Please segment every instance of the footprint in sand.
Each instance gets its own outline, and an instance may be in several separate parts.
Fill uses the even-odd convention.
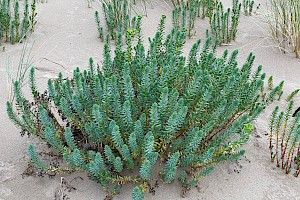
[[[3,186],[2,184],[7,181],[12,180],[16,175],[16,171],[14,166],[8,163],[7,163],[0,161],[0,200],[2,200],[6,199],[13,194],[12,190]]]
[[[16,173],[15,175],[15,167],[12,165],[11,164],[0,161],[0,184],[6,181],[11,180],[15,177]]]
[[[283,200],[287,199],[296,200],[300,200],[300,198],[297,194],[297,191],[287,186],[282,185],[281,187],[278,186],[272,187],[272,189],[268,191],[263,200]]]

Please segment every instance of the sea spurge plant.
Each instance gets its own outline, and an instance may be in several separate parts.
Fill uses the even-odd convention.
[[[100,20],[100,16],[98,11],[95,12],[95,19],[99,35],[99,37],[103,43],[105,38],[109,39],[110,40],[117,40],[118,34],[119,33],[127,34],[126,33],[127,29],[129,28],[133,28],[138,29],[139,26],[141,21],[141,17],[139,17],[135,16],[131,17],[132,13],[132,5],[131,1],[126,0],[122,1],[116,0],[102,0],[102,7],[104,18],[104,20]],[[106,29],[104,29],[102,23],[101,25],[101,21],[104,21],[106,25]]]
[[[187,29],[187,36],[190,38],[194,35],[193,30],[194,30],[195,22],[197,16],[197,14],[199,18],[200,7],[201,1],[197,0],[190,0],[186,2],[181,1],[183,2],[182,3],[176,6],[172,12],[173,27],[181,29],[181,30],[186,29]]]
[[[29,5],[28,0],[25,0],[24,11],[23,15],[24,15],[22,22],[21,33],[24,38],[25,38],[29,29],[30,25],[30,21],[29,16],[30,16],[29,11]]]
[[[238,27],[241,8],[241,4],[237,1],[233,0],[233,4],[232,9],[229,8],[225,11],[224,12],[223,3],[219,2],[216,10],[214,10],[210,24],[213,37],[216,40],[221,44],[228,43],[236,39],[237,27]]]
[[[21,18],[20,15],[20,7],[19,3],[20,4],[19,0],[14,1],[6,0],[1,0],[0,3],[0,45],[2,39],[6,42],[11,42],[12,44],[20,42],[25,38],[28,33],[29,28],[31,23],[31,29],[33,32],[35,24],[37,23],[35,18],[37,14],[35,11],[35,0],[32,1],[31,8],[31,16],[29,16],[29,4],[28,0],[24,0],[24,13]]]
[[[216,8],[219,1],[217,0],[201,0],[200,3],[200,8],[198,8],[198,16],[202,18],[203,20],[206,17],[210,18],[209,19],[209,21],[211,21],[213,14],[213,10]]]
[[[269,149],[270,149],[271,161],[276,163],[276,166],[281,168],[285,170],[286,174],[287,174],[293,171],[296,178],[300,172],[300,164],[299,160],[300,152],[300,114],[299,112],[292,116],[292,112],[294,104],[293,100],[290,100],[288,105],[284,111],[279,111],[279,107],[277,105],[271,114],[270,119],[269,130],[270,134]]]
[[[34,101],[29,103],[22,93],[18,82],[15,83],[15,102],[7,102],[7,111],[10,118],[23,132],[36,136],[45,141],[62,156],[70,167],[61,169],[54,166],[48,166],[40,161],[34,147],[30,146],[29,153],[34,164],[45,171],[62,172],[79,170],[88,172],[91,177],[102,185],[105,191],[114,194],[119,191],[121,186],[127,183],[135,184],[132,194],[133,199],[143,199],[148,186],[157,174],[166,184],[176,181],[177,174],[185,191],[196,185],[200,178],[210,174],[218,163],[237,159],[245,152],[239,148],[246,143],[253,129],[252,123],[262,111],[274,98],[268,101],[262,100],[260,90],[264,85],[265,74],[261,74],[261,66],[251,74],[254,57],[251,53],[244,65],[239,68],[236,58],[238,52],[234,51],[229,57],[227,49],[221,57],[216,56],[211,44],[212,40],[208,37],[200,51],[200,41],[196,42],[186,58],[182,52],[187,33],[174,28],[169,35],[164,36],[165,15],[161,20],[155,38],[149,39],[150,45],[147,53],[141,39],[134,46],[131,40],[131,28],[126,33],[126,46],[122,48],[122,40],[117,40],[117,47],[113,57],[108,42],[104,48],[104,56],[102,68],[96,68],[91,58],[88,70],[75,69],[71,78],[63,78],[61,72],[56,80],[48,80],[48,89],[43,93],[38,92],[34,79],[34,68],[30,72],[29,81]],[[277,95],[278,85],[266,96]]]
[[[255,4],[254,0],[243,0],[242,6],[243,5],[244,14],[247,16],[249,15],[250,17],[252,14],[253,9],[254,5],[254,2]]]
[[[299,93],[300,89],[297,89],[295,90],[287,96],[286,102],[287,100],[288,102],[292,100],[295,96],[296,95]]]
[[[36,0],[33,0],[31,6],[31,15],[29,17],[30,25],[30,29],[33,33],[34,29],[34,28],[37,22],[36,19],[37,14],[36,11]]]
[[[15,36],[15,41],[19,41],[20,33],[19,34],[20,23],[19,8],[19,2],[17,1],[15,1],[14,10],[14,26],[15,26],[14,30],[16,35]]]

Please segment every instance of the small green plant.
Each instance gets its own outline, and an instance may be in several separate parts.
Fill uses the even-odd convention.
[[[296,96],[300,90],[300,89],[297,89],[293,91],[293,92],[289,94],[286,100],[287,101],[289,102],[290,101],[294,98],[295,94]]]
[[[102,0],[102,8],[103,10],[107,33],[105,37],[104,33],[104,29],[100,22],[101,22],[100,18],[99,13],[97,10],[95,13],[95,19],[97,26],[99,37],[103,42],[106,37],[108,39],[115,40],[118,32],[123,32],[121,33],[126,34],[127,28],[131,28],[135,29],[138,22],[138,18],[135,16],[131,18],[131,12],[132,7],[131,3],[129,6],[130,1],[126,0],[122,1],[116,0]]]
[[[102,42],[104,42],[104,38],[103,27],[101,25],[100,20],[99,13],[97,10],[95,13],[95,18],[96,22],[99,35],[99,39],[100,38]]]
[[[14,44],[15,42],[15,38],[16,40],[15,36],[16,38],[15,33],[15,29],[16,31],[15,25],[15,21],[13,21],[11,22],[10,33],[10,40],[11,44]]]
[[[195,21],[197,17],[203,19],[208,16],[209,20],[210,24],[211,24],[213,16],[213,14],[216,8],[217,8],[218,2],[217,0],[189,0],[185,1],[181,0],[182,1],[172,1],[174,8],[172,12],[172,17],[173,27],[183,30],[186,29],[187,31],[187,35],[190,39],[195,33],[194,27],[195,25]]]
[[[22,42],[22,41],[26,36],[28,32],[30,25],[31,25],[32,32],[36,23],[35,18],[36,14],[37,15],[35,12],[35,0],[33,0],[33,2],[31,6],[32,11],[32,15],[30,17],[29,15],[28,6],[29,8],[28,1],[29,0],[24,0],[24,12],[22,22],[20,17],[19,10],[19,1],[17,0],[12,3],[10,0],[1,0],[0,3],[0,45],[3,38],[6,42],[10,42],[13,44],[16,42]]]
[[[8,0],[3,0],[1,3],[1,19],[0,17],[1,23],[1,32],[2,32],[1,36],[4,37],[5,37],[5,41],[8,42],[9,40],[10,20],[11,22],[10,5],[10,1]]]
[[[186,29],[187,31],[187,35],[190,39],[195,33],[194,29],[196,17],[200,17],[203,18],[208,17],[213,37],[217,43],[222,44],[230,42],[236,38],[237,29],[239,22],[240,13],[241,9],[241,5],[238,0],[232,0],[232,9],[228,8],[225,13],[223,7],[223,3],[215,0],[189,0],[187,1],[172,1],[174,8],[172,12],[172,17],[173,27],[183,30]],[[202,8],[202,14],[200,13]]]
[[[27,36],[28,31],[30,26],[29,15],[29,7],[28,0],[25,0],[24,11],[23,15],[24,15],[22,22],[22,26],[21,30],[22,38],[26,38]]]
[[[195,20],[197,16],[198,9],[200,8],[200,2],[202,1],[196,0],[190,0],[186,2],[183,2],[177,6],[176,6],[172,12],[172,15],[173,27],[183,30],[183,29],[187,29],[187,36],[190,38],[194,35],[192,31],[193,31],[195,24]]]
[[[155,38],[149,39],[148,53],[141,39],[141,28],[126,30],[126,46],[122,41],[122,32],[117,33],[114,57],[112,56],[108,40],[105,44],[103,64],[100,68],[96,68],[93,59],[89,59],[89,69],[82,71],[75,69],[72,78],[64,78],[60,72],[56,80],[48,80],[48,89],[42,93],[38,91],[35,80],[34,68],[31,69],[28,80],[34,102],[28,101],[22,93],[20,83],[15,80],[14,87],[15,101],[7,101],[7,113],[12,122],[25,133],[40,138],[61,155],[68,164],[67,169],[49,165],[41,161],[33,145],[29,146],[28,152],[33,163],[44,172],[59,173],[77,171],[85,171],[110,194],[118,193],[123,185],[130,182],[135,186],[132,193],[133,200],[143,199],[146,191],[154,176],[154,172],[158,171],[161,178],[165,183],[173,183],[178,174],[184,192],[197,184],[198,180],[212,172],[216,164],[237,159],[246,152],[239,148],[246,143],[253,130],[252,123],[268,104],[272,102],[280,87],[275,87],[267,96],[267,100],[261,100],[260,90],[264,85],[265,76],[260,65],[252,74],[254,57],[251,53],[243,66],[239,67],[236,58],[239,51],[234,50],[230,56],[227,50],[218,58],[212,48],[212,39],[208,36],[200,51],[200,40],[194,43],[187,58],[183,54],[183,47],[186,41],[186,32],[174,28],[168,36],[164,35],[165,16],[162,16]],[[137,33],[139,39],[133,44],[133,38]]]
[[[251,16],[252,14],[253,9],[254,5],[254,2],[255,4],[254,0],[243,0],[243,7],[244,13],[247,17],[248,15]]]
[[[270,76],[268,80],[268,86],[269,90],[272,90],[274,85],[273,82],[273,76]]]
[[[32,0],[31,9],[31,15],[29,17],[30,25],[30,29],[32,33],[34,30],[34,28],[37,22],[36,19],[37,14],[36,11],[36,0]]]
[[[270,134],[269,145],[271,160],[273,162],[275,162],[277,167],[280,167],[285,170],[286,174],[290,173],[293,169],[294,173],[294,176],[298,177],[300,170],[300,125],[299,121],[300,117],[300,113],[299,112],[296,114],[294,119],[291,119],[292,111],[294,104],[293,100],[291,100],[288,105],[284,111],[279,112],[279,108],[277,105],[271,115],[270,120],[269,130]]]
[[[15,32],[15,41],[19,41],[20,37],[20,22],[19,7],[19,2],[17,1],[15,1],[14,12],[14,16]]]
[[[232,39],[235,40],[237,31],[237,28],[239,24],[239,20],[241,9],[241,3],[239,3],[239,0],[232,0],[232,11],[231,24],[231,28],[230,32],[231,30]]]
[[[221,44],[226,44],[236,39],[237,28],[239,23],[239,19],[240,15],[241,5],[238,1],[239,0],[233,0],[233,5],[232,9],[228,8],[226,12],[224,10],[223,5],[220,1],[219,3],[216,10],[214,10],[212,18],[210,25],[211,27],[212,35],[213,35],[215,40],[216,40]]]
[[[266,17],[268,23],[272,38],[276,43],[279,49],[285,53],[291,50],[295,55],[298,59],[300,55],[299,50],[300,52],[300,1],[288,0],[269,0],[269,12]]]
[[[283,93],[283,89],[284,81],[282,81],[279,85],[278,98],[277,100],[279,101],[281,98]]]
[[[213,12],[216,8],[218,4],[219,1],[217,0],[201,0],[200,3],[200,7],[198,9],[198,17],[201,17],[203,19],[206,17],[208,17],[210,22],[211,22],[213,16]]]

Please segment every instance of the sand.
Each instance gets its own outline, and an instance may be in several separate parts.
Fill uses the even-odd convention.
[[[93,57],[97,63],[101,64],[103,44],[97,37],[97,32],[94,17],[95,10],[102,11],[99,2],[93,2],[92,8],[88,8],[86,1],[82,0],[49,0],[48,3],[41,3],[37,4],[38,23],[34,32],[27,41],[29,46],[34,43],[32,50],[33,64],[37,70],[37,81],[40,89],[44,89],[48,78],[55,78],[60,70],[65,76],[69,76],[75,67],[87,68],[89,57]],[[13,75],[15,74],[19,57],[22,50],[23,44],[10,45],[4,43],[5,51],[0,50],[0,89],[1,93],[0,102],[0,200],[54,200],[60,186],[62,177],[77,190],[63,191],[71,200],[83,200],[104,199],[105,195],[100,186],[91,180],[83,173],[64,174],[53,177],[26,176],[22,177],[22,173],[26,170],[29,159],[26,152],[28,145],[32,143],[38,145],[38,149],[48,150],[45,146],[33,138],[21,137],[20,132],[8,119],[5,109],[5,105],[8,95],[6,76],[6,58],[10,57]],[[291,175],[287,175],[270,162],[268,146],[268,118],[274,106],[273,104],[255,121],[256,130],[248,144],[244,146],[247,153],[236,162],[223,164],[217,167],[213,174],[202,179],[199,183],[199,187],[191,190],[185,199],[227,200],[231,199],[250,200],[300,199],[300,178],[296,178]],[[262,65],[268,76],[274,76],[274,81],[277,85],[281,80],[285,80],[284,93],[283,99],[292,91],[300,87],[300,59],[295,59],[292,54],[282,54],[268,37],[268,31],[267,26],[264,22],[265,6],[265,0],[255,0],[263,5],[252,17],[246,17],[242,14],[236,42],[218,48],[218,53],[222,53],[224,49],[240,49],[238,59],[241,65],[251,51],[256,55],[255,66]],[[167,14],[167,30],[171,25],[171,7],[161,0],[153,0],[153,10],[148,2],[147,9],[148,16],[143,19],[143,32],[147,43],[147,36],[153,36],[161,14]],[[169,185],[161,185],[156,189],[155,196],[147,192],[146,199],[181,199],[179,183]],[[187,41],[186,50],[190,48],[197,38],[203,38],[205,31],[208,26],[207,22],[199,19],[196,24],[196,38]],[[131,185],[122,190],[121,195],[117,195],[114,199],[131,199]],[[300,106],[300,97],[296,96],[295,105]],[[275,102],[283,107],[286,102]]]

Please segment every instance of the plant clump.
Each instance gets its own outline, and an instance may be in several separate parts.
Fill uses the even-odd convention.
[[[102,26],[100,18],[99,13],[97,10],[95,13],[95,19],[99,35],[99,39],[100,38],[102,42],[106,39],[111,40],[116,40],[117,36],[117,33],[120,32],[124,34],[126,34],[127,29],[130,28],[137,29],[136,26],[138,22],[138,18],[135,16],[131,17],[132,9],[131,1],[126,0],[122,1],[116,0],[102,0],[102,8],[104,16],[104,20],[106,25],[106,31]]]
[[[183,2],[183,0],[180,4],[176,5],[175,6],[172,12],[172,15],[173,27],[177,28],[182,30],[186,28],[187,30],[187,35],[190,39],[194,34],[193,32],[195,24],[195,20],[197,16],[200,17],[200,11],[201,1],[197,0],[190,0],[186,2]]]
[[[49,165],[41,160],[33,145],[29,145],[29,154],[36,167],[46,172],[56,173],[76,171],[85,171],[111,195],[119,192],[124,184],[131,183],[135,185],[132,194],[133,199],[138,200],[143,199],[149,185],[158,175],[166,183],[173,183],[177,177],[185,192],[196,185],[198,180],[212,172],[216,164],[237,159],[246,152],[239,148],[246,143],[253,130],[252,123],[269,103],[273,101],[279,90],[278,85],[262,99],[260,90],[264,85],[265,76],[260,65],[253,73],[252,68],[255,56],[251,53],[243,66],[239,67],[236,58],[239,51],[234,50],[230,56],[226,49],[221,57],[217,57],[212,49],[212,40],[209,36],[200,49],[200,40],[193,45],[188,56],[184,56],[182,52],[187,32],[174,29],[166,37],[164,33],[165,16],[163,16],[155,36],[149,39],[150,45],[147,53],[141,39],[140,30],[126,30],[126,47],[122,43],[122,33],[118,32],[116,49],[112,58],[109,42],[104,45],[104,57],[102,66],[97,68],[91,58],[88,70],[75,69],[72,78],[63,78],[61,72],[56,80],[48,80],[48,88],[43,94],[38,91],[34,76],[34,67],[30,70],[29,83],[34,101],[28,101],[21,92],[21,86],[17,80],[14,84],[15,101],[7,103],[7,113],[13,123],[21,129],[23,134],[33,135],[44,141],[63,157],[69,167],[65,168]],[[139,39],[134,46],[132,40],[136,31]]]
[[[225,11],[224,12],[223,3],[219,2],[216,10],[214,10],[213,14],[212,19],[210,22],[211,30],[215,40],[216,40],[221,44],[228,43],[236,39],[237,29],[239,22],[240,13],[241,9],[241,5],[238,0],[233,0],[233,5],[232,9],[229,8]]]
[[[206,17],[208,17],[210,21],[211,19],[213,14],[213,10],[215,9],[218,4],[219,1],[217,0],[201,0],[200,3],[201,10],[200,8],[199,12],[199,16],[203,19]]]
[[[270,131],[269,145],[271,161],[276,163],[276,166],[282,168],[285,172],[287,174],[294,170],[294,176],[298,177],[300,172],[300,116],[300,112],[296,112],[293,116],[295,118],[292,118],[292,110],[294,105],[294,101],[290,97],[299,91],[291,93],[289,96],[290,101],[289,101],[288,105],[284,111],[280,111],[277,105],[270,116],[269,133]]]
[[[242,4],[237,0],[232,0],[232,8],[228,8],[225,12],[221,1],[209,0],[203,1],[191,0],[185,1],[180,1],[181,3],[176,4],[172,12],[172,17],[173,27],[183,30],[186,29],[187,31],[187,35],[190,39],[195,33],[195,21],[197,16],[203,18],[208,17],[212,36],[216,43],[220,45],[229,43],[233,40],[235,40],[238,28],[239,20],[241,9]]]
[[[19,1],[17,0],[12,2],[9,0],[0,0],[0,45],[2,39],[6,42],[10,42],[13,44],[17,42],[22,42],[22,41],[27,35],[29,30],[33,31],[36,24],[37,23],[35,18],[37,14],[35,10],[36,5],[35,0],[32,1],[31,8],[31,14],[30,16],[29,9],[29,5],[28,0],[24,0],[24,9],[23,18],[20,17],[20,8]]]
[[[183,29],[187,29],[187,36],[190,38],[195,35],[196,31],[195,30],[195,21],[197,17],[203,19],[207,17],[209,18],[209,22],[211,23],[212,18],[214,10],[215,10],[218,4],[218,0],[189,0],[185,1],[181,0],[175,1],[173,0],[172,3],[174,7],[174,8],[172,12],[172,19],[173,27],[183,30]]]

